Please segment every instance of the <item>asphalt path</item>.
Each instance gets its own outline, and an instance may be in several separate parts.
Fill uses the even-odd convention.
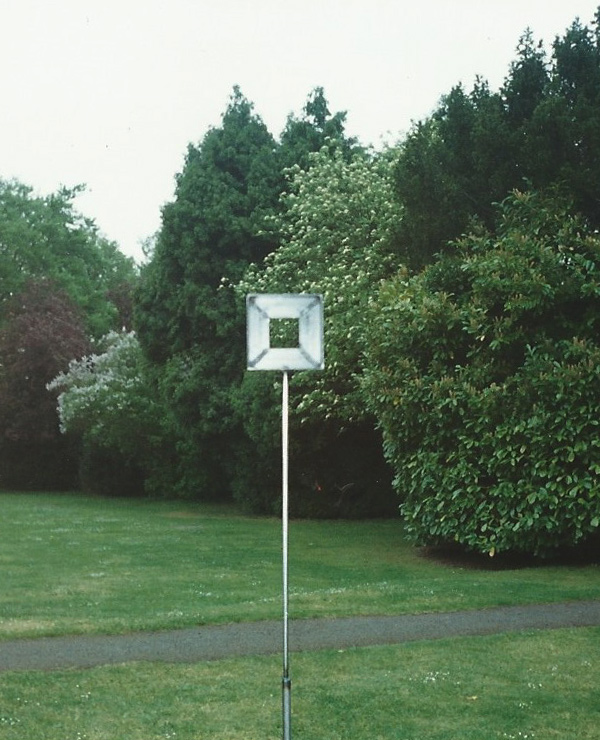
[[[169,631],[141,632],[118,635],[87,635],[41,638],[0,642],[0,671],[53,670],[145,661],[172,663],[210,661],[234,657],[282,652],[282,621],[258,622],[207,626]],[[600,625],[600,600],[491,608],[481,610],[396,616],[355,617],[332,619],[291,620],[289,627],[289,650],[294,651],[308,651],[394,644],[412,641],[441,639],[451,637]]]

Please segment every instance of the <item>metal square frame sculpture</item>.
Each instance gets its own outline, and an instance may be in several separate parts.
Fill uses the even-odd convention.
[[[289,671],[288,608],[289,597],[288,578],[288,529],[289,521],[288,498],[288,449],[289,443],[288,426],[289,370],[318,370],[324,368],[324,339],[323,300],[319,294],[249,294],[246,299],[247,311],[247,370],[280,370],[283,376],[282,389],[282,559],[283,581],[283,664],[282,687],[282,718],[283,740],[291,740],[291,681]],[[270,321],[278,319],[298,319],[298,347],[271,347],[270,332]]]
[[[246,296],[247,314],[247,370],[277,370],[281,371],[302,370],[316,370],[324,368],[323,332],[323,300],[320,294],[250,294]],[[270,321],[278,319],[298,319],[298,347],[270,347]]]

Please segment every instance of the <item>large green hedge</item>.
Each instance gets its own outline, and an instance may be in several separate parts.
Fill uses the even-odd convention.
[[[521,551],[541,554],[561,545],[577,544],[596,531],[600,522],[600,279],[600,238],[565,207],[533,193],[517,193],[502,204],[497,234],[475,233],[457,242],[455,254],[441,259],[413,278],[404,273],[386,284],[373,308],[364,388],[383,430],[385,453],[394,470],[396,488],[403,498],[402,513],[419,542],[433,544],[455,542],[480,552]]]

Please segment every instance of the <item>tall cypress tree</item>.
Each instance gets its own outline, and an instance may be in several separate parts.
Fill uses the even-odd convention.
[[[174,201],[164,207],[162,224],[153,258],[143,272],[137,303],[136,324],[142,346],[157,370],[157,380],[173,411],[178,432],[181,464],[180,493],[207,497],[222,496],[227,486],[227,472],[236,438],[236,425],[230,402],[231,387],[240,381],[244,366],[244,321],[232,292],[223,282],[236,282],[250,262],[259,260],[276,246],[271,237],[260,234],[265,216],[276,207],[281,185],[280,175],[275,155],[276,143],[248,100],[235,88],[219,127],[210,129],[198,146],[190,145],[183,170],[177,177]]]

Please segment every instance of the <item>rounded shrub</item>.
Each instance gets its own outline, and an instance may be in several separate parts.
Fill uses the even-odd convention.
[[[402,498],[401,512],[416,539],[425,544],[457,543],[484,554],[510,550],[542,555],[560,546],[578,544],[597,532],[600,521],[600,293],[600,238],[556,200],[531,193],[516,193],[502,205],[498,234],[476,233],[461,239],[453,253],[413,277],[403,273],[385,285],[373,307],[364,388],[384,434],[384,451],[394,470],[394,486]]]

